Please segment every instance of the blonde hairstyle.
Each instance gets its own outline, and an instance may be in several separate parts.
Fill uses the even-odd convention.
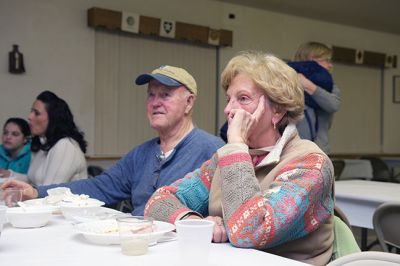
[[[327,45],[317,42],[308,42],[299,46],[299,47],[294,56],[293,62],[294,61],[307,61],[313,59],[320,59],[324,60],[327,59],[331,59],[332,55],[332,49],[327,46]]]
[[[234,57],[230,60],[221,75],[221,82],[222,88],[226,91],[233,79],[239,74],[244,74],[250,77],[257,86],[264,91],[266,96],[276,109],[287,112],[278,124],[279,131],[282,133],[288,123],[296,123],[303,117],[304,101],[304,93],[295,71],[284,62],[278,58],[270,54],[254,51],[245,51]]]

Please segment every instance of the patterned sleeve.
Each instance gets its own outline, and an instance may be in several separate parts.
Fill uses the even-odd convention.
[[[320,227],[333,213],[333,199],[332,190],[333,182],[331,166],[328,158],[320,154],[310,154],[292,161],[285,165],[279,172],[267,191],[262,193],[255,174],[250,155],[246,151],[230,153],[220,157],[218,164],[221,172],[222,182],[222,199],[224,219],[230,241],[234,245],[240,247],[252,247],[261,249],[273,247],[289,241],[303,237]]]
[[[145,210],[145,215],[153,217],[157,220],[166,221],[172,223],[189,213],[195,213],[201,216],[208,216],[208,202],[210,186],[216,169],[217,161],[217,155],[215,154],[211,159],[203,163],[203,165],[198,169],[188,174],[183,178],[176,181],[169,186],[165,186],[158,189],[152,196],[146,205]]]

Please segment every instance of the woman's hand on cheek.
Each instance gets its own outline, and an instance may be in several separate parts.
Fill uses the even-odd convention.
[[[227,135],[228,139],[228,143],[246,143],[253,130],[257,125],[260,120],[263,113],[265,109],[265,100],[264,96],[261,96],[257,107],[253,114],[250,113],[242,109],[232,109],[228,117],[228,121],[229,125]]]
[[[250,115],[250,114],[245,111],[241,109],[232,109],[229,115],[228,120],[228,125],[229,123],[227,134],[228,143],[245,143],[246,139],[246,134],[243,134],[244,129],[245,129],[243,125]]]

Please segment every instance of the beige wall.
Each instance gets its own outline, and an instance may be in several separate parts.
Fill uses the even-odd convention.
[[[299,44],[305,41],[314,40],[330,44],[392,54],[400,55],[400,36],[307,19],[207,0],[148,0],[144,1],[120,0],[109,1],[105,0],[94,0],[90,1],[76,0],[63,1],[59,0],[0,0],[0,60],[0,122],[11,116],[21,116],[26,117],[35,96],[44,89],[51,89],[67,100],[71,107],[79,125],[85,132],[90,145],[89,153],[93,152],[94,132],[94,31],[86,25],[86,9],[95,6],[111,9],[131,11],[141,14],[219,28],[234,30],[234,47],[221,49],[221,69],[237,51],[248,49],[259,49],[271,52],[283,58],[289,59]],[[382,147],[385,152],[400,153],[400,104],[391,104],[392,76],[400,74],[399,68],[384,71],[384,142]],[[7,70],[7,57],[13,43],[19,44],[24,55],[27,73],[23,75],[10,75]],[[227,18],[229,13],[235,13],[236,19],[232,21]],[[221,106],[219,118],[223,121],[222,111]],[[351,104],[357,109],[357,101]],[[221,105],[226,101],[222,96]],[[361,95],[359,101],[363,101]]]

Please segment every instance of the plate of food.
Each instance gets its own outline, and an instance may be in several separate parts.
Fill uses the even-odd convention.
[[[45,207],[52,208],[54,213],[60,210],[60,207],[56,205],[47,203],[44,198],[38,198],[36,199],[27,200],[23,202],[28,208],[31,207]]]
[[[119,233],[118,225],[116,219],[107,219],[105,220],[97,220],[80,223],[74,226],[76,231],[84,236],[85,239],[90,242],[95,244],[106,245],[116,245],[120,244]],[[176,239],[176,234],[170,234],[175,229],[174,225],[166,222],[158,221],[154,221],[153,228],[153,232],[149,233],[150,237],[150,245],[154,245],[158,242],[162,242],[169,241]]]
[[[104,203],[96,199],[91,198],[87,195],[83,194],[73,194],[69,188],[63,187],[58,187],[47,190],[48,196],[41,198],[23,201],[27,207],[36,207],[43,206],[50,207],[54,208],[54,212],[63,213],[66,218],[70,218],[70,216],[82,213],[97,212]]]

